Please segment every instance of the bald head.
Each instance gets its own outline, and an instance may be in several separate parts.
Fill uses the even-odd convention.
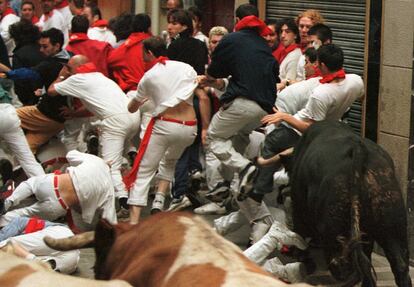
[[[76,73],[76,69],[80,66],[89,62],[89,60],[86,56],[82,55],[75,55],[69,60],[67,65],[68,65],[71,72],[71,73],[75,74]]]

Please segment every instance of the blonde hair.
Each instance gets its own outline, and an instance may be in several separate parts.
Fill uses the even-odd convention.
[[[311,19],[313,23],[313,25],[318,24],[324,24],[325,21],[319,10],[311,9],[309,9],[299,14],[296,20],[297,25],[299,25],[299,22],[301,18],[306,17]]]
[[[221,26],[214,26],[216,27],[212,27],[209,32],[209,38],[211,39],[212,36],[217,35],[223,36],[227,34],[228,34],[228,30],[225,27]]]

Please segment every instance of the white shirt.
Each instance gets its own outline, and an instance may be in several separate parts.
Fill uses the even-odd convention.
[[[17,115],[15,108],[10,104],[0,104],[0,135],[1,135],[15,129],[20,127],[20,120],[18,116]]]
[[[296,79],[297,81],[301,81],[306,79],[306,73],[305,68],[306,60],[305,55],[302,54],[299,59],[297,67],[297,72]]]
[[[308,100],[313,91],[316,87],[320,85],[319,79],[322,77],[316,77],[307,80],[298,82],[288,86],[278,93],[276,101],[276,106],[278,110],[289,114],[293,115],[305,107]]]
[[[1,19],[0,24],[0,33],[1,37],[2,37],[7,49],[8,55],[12,55],[15,45],[14,41],[11,38],[9,32],[9,27],[13,24],[21,20],[20,19],[19,17],[13,14],[9,14],[7,15]]]
[[[345,79],[338,83],[328,83],[317,86],[313,91],[306,106],[296,114],[294,116],[299,119],[310,119],[315,121],[330,120],[339,120],[355,100],[363,97],[364,93],[364,86],[362,78],[355,74],[347,74]]]
[[[66,26],[69,32],[71,29],[71,23],[73,16],[70,10],[69,6],[65,6],[65,7],[59,9],[55,9],[55,11],[57,11],[61,13],[64,19]]]
[[[153,114],[155,117],[169,108],[178,105],[180,102],[185,101],[192,105],[193,93],[198,84],[197,81],[197,73],[191,66],[182,62],[167,60],[165,64],[157,63],[151,69],[145,73],[138,86],[137,93],[134,100],[140,102],[147,98],[152,101],[155,107]]]
[[[301,50],[300,48],[296,48],[296,49],[289,53],[284,59],[280,65],[279,70],[279,78],[282,80],[296,80],[297,68],[298,63],[299,59],[302,54]]]
[[[112,31],[108,29],[105,27],[91,27],[93,28],[89,28],[87,34],[90,39],[101,41],[109,43],[112,47],[115,47],[117,43],[116,38]]]
[[[82,220],[88,224],[92,223],[96,211],[102,211],[102,217],[106,219],[113,224],[117,223],[117,220],[115,208],[115,201],[114,188],[112,182],[110,170],[109,166],[100,158],[90,154],[86,154],[75,150],[73,150],[67,153],[66,158],[71,166],[67,169],[70,175],[81,206],[82,214]]]
[[[120,114],[129,114],[128,109],[128,99],[124,93],[116,83],[103,75],[102,73],[96,72],[91,73],[74,74],[65,80],[54,85],[55,89],[59,94],[79,98],[86,108],[100,119],[102,120],[109,117]]]
[[[192,37],[195,38],[201,41],[206,44],[207,49],[208,48],[209,40],[209,38],[200,31],[199,31]]]
[[[50,12],[51,16],[46,20],[44,15],[41,16],[38,23],[35,24],[40,28],[41,31],[45,31],[54,28],[61,30],[64,36],[64,45],[65,47],[68,42],[69,38],[69,32],[64,16],[58,10],[54,10]]]

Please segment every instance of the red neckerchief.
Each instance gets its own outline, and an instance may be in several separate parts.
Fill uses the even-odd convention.
[[[106,20],[101,19],[96,21],[92,24],[92,27],[107,27],[108,25],[108,21]]]
[[[341,69],[333,73],[327,74],[322,76],[322,77],[323,78],[318,81],[323,84],[332,82],[333,80],[338,79],[342,79],[346,77],[346,73],[345,73],[344,69]]]
[[[91,62],[87,62],[89,63],[86,63],[77,67],[76,72],[77,73],[89,73],[98,72],[98,71],[94,63]]]
[[[313,66],[314,72],[314,74],[312,76],[306,77],[306,81],[308,79],[319,77],[321,76],[321,72],[319,68],[317,66]]]
[[[69,6],[69,4],[67,0],[63,0],[60,4],[56,5],[55,4],[55,9],[59,9]]]
[[[69,38],[69,43],[71,43],[79,41],[87,40],[89,39],[86,33],[72,33]]]
[[[166,64],[166,60],[170,60],[169,59],[168,57],[161,56],[155,59],[150,62],[145,63],[145,72],[151,69],[155,64],[160,63],[164,65]]]
[[[35,15],[34,15],[31,20],[31,21],[33,25],[39,22],[39,18]]]
[[[130,47],[141,42],[142,41],[150,37],[151,37],[151,35],[147,33],[139,32],[135,33],[132,33],[125,42],[124,45],[129,48]]]
[[[258,31],[261,36],[265,36],[270,34],[274,32],[260,19],[256,16],[252,15],[245,17],[238,22],[235,26],[234,30],[237,31],[248,28],[254,28]]]
[[[278,60],[279,64],[281,64],[288,54],[293,51],[297,48],[298,48],[298,45],[296,44],[292,44],[287,47],[283,47],[283,48],[280,52],[280,60]]]
[[[272,53],[272,54],[276,60],[277,60],[279,64],[280,62],[281,54],[284,49],[283,45],[280,42],[278,46]]]
[[[33,233],[34,232],[44,229],[45,225],[45,220],[40,219],[35,217],[31,217],[33,218],[30,218],[25,228],[24,233],[25,234]]]
[[[15,13],[13,9],[9,7],[2,13],[2,14],[0,18],[1,21],[5,16],[6,16],[10,14],[14,14],[15,16]]]

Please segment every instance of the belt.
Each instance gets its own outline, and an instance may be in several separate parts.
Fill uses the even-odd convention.
[[[171,118],[167,118],[162,116],[157,116],[155,119],[164,121],[177,123],[188,126],[193,126],[197,124],[197,120],[185,121],[175,119]]]
[[[59,203],[60,203],[61,206],[66,210],[70,209],[69,208],[65,203],[61,197],[59,192],[58,185],[58,176],[59,175],[55,174],[54,179],[54,191]]]

